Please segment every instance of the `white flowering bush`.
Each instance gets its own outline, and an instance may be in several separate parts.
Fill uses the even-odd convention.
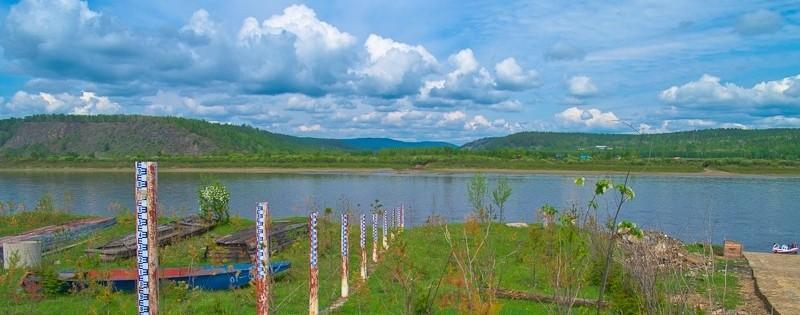
[[[227,222],[229,219],[229,208],[230,194],[225,186],[218,182],[215,182],[200,188],[198,192],[201,216],[207,220],[218,222]]]

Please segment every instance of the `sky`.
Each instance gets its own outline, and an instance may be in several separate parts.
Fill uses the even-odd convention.
[[[286,2],[282,1],[156,1],[0,0],[0,119],[45,113],[170,115],[253,126],[275,132],[301,136],[337,138],[388,137],[404,140],[442,140],[460,144],[479,138],[523,131],[653,133],[712,128],[755,128],[800,127],[800,2],[794,1],[365,1]]]

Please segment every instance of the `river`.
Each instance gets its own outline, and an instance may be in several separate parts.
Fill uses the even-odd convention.
[[[271,212],[277,217],[303,215],[310,209],[341,208],[348,206],[356,211],[367,211],[376,198],[387,208],[403,204],[407,207],[407,224],[422,224],[429,215],[438,215],[449,220],[461,221],[471,212],[465,187],[473,174],[401,173],[388,171],[370,173],[240,174],[160,173],[159,178],[159,201],[161,212],[174,215],[186,215],[197,212],[197,187],[205,180],[212,178],[222,182],[231,190],[231,212],[246,217],[253,217],[256,203],[262,200],[269,200]],[[789,243],[800,240],[800,177],[663,175],[632,175],[629,185],[636,191],[636,198],[623,206],[621,217],[635,222],[644,228],[661,230],[687,241],[710,240],[718,243],[727,238],[742,241],[746,250],[765,251],[775,242]],[[0,172],[0,200],[20,202],[32,208],[43,194],[50,193],[57,206],[80,214],[112,215],[120,211],[120,206],[131,208],[133,201],[133,174],[120,172]],[[601,176],[587,176],[586,187],[576,187],[573,175],[541,174],[487,174],[491,187],[498,177],[506,177],[514,190],[505,207],[506,221],[532,221],[536,219],[535,210],[546,202],[561,208],[576,204],[584,208],[590,197],[593,183]],[[600,214],[613,210],[616,198],[609,196],[600,199]],[[620,183],[624,178],[614,174],[611,179]]]

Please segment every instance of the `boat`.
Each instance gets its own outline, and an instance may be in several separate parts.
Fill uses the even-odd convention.
[[[158,240],[158,246],[164,246],[186,238],[202,234],[208,231],[215,223],[202,219],[198,216],[191,216],[182,219],[157,226]],[[132,257],[136,255],[137,242],[135,233],[133,233],[109,242],[98,247],[87,249],[86,252],[91,254],[96,253],[100,254],[101,261],[106,262],[124,258]]]
[[[23,241],[39,241],[43,254],[61,250],[70,246],[76,240],[97,231],[111,226],[116,224],[116,219],[112,217],[101,217],[99,218],[90,218],[77,220],[59,225],[51,225],[38,228],[16,235],[0,237],[0,261],[3,261],[3,252],[2,248],[4,243],[9,243]]]
[[[798,248],[796,247],[791,248],[773,247],[772,251],[773,253],[782,254],[797,254],[798,252]]]
[[[185,267],[159,268],[159,279],[187,284],[191,288],[206,290],[225,290],[243,287],[250,283],[254,270],[254,265],[248,262],[224,266],[202,266],[194,268]],[[134,291],[136,287],[136,280],[138,276],[136,269],[113,269],[109,270],[96,270],[82,273],[74,272],[59,272],[59,279],[64,281],[64,290],[72,290],[85,288],[87,280],[110,286],[111,290],[122,291]],[[291,267],[291,263],[287,261],[276,261],[270,263],[270,274],[274,276],[287,270]]]
[[[251,261],[255,258],[251,256],[256,252],[256,232],[255,227],[244,229],[218,238],[214,241],[217,246],[211,249],[208,248],[204,256],[213,260],[230,262],[245,261]],[[306,221],[299,223],[284,221],[277,221],[271,223],[269,237],[269,247],[271,254],[281,250],[289,245],[294,241],[308,232]]]

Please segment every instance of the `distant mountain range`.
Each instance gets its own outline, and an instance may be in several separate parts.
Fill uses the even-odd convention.
[[[328,150],[371,151],[394,148],[457,147],[445,142],[408,142],[385,138],[332,139],[299,137],[269,132],[248,126],[213,123],[201,120],[173,117],[161,117],[130,115],[77,116],[71,115],[37,115],[23,118],[0,119],[0,155],[10,156],[51,155],[71,154],[101,156],[150,155],[204,155],[238,153],[242,154]]]
[[[0,120],[0,158],[29,157],[43,157],[55,155],[75,155],[100,157],[149,156],[157,155],[192,156],[234,154],[262,154],[284,152],[337,151],[377,151],[386,149],[453,148],[458,146],[445,142],[408,142],[385,138],[332,139],[293,136],[269,132],[245,125],[222,124],[187,118],[126,115],[75,116],[71,115],[36,115],[31,117]],[[536,132],[523,132],[501,137],[484,138],[463,145],[460,150],[471,151],[514,150],[535,151],[543,157],[552,157],[562,153],[591,152],[596,156],[604,155],[609,158],[634,154],[646,157],[672,157],[695,158],[734,157],[780,159],[800,159],[800,129],[774,129],[752,130],[730,129],[710,129],[705,130],[646,135]]]

